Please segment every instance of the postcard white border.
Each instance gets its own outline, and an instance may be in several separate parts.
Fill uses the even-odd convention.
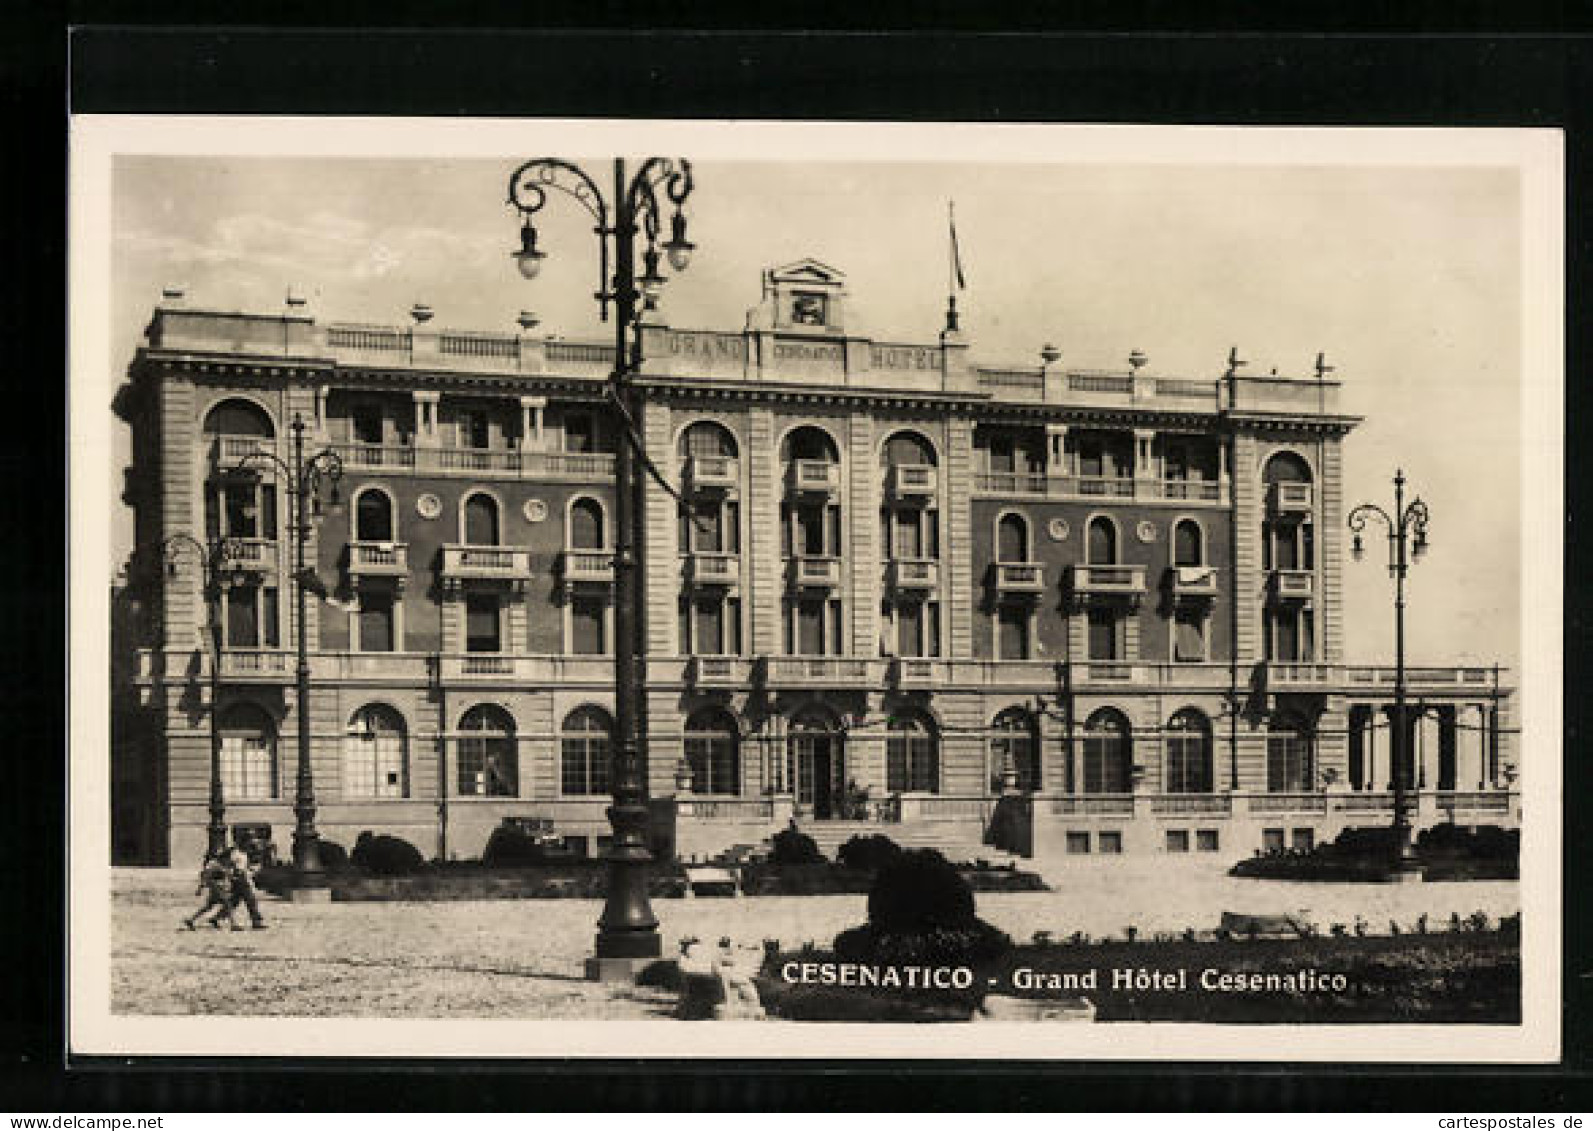
[[[457,119],[78,116],[71,122],[69,243],[70,739],[69,1047],[74,1054],[284,1056],[857,1058],[1530,1063],[1558,1060],[1561,956],[1561,682],[1563,458],[1564,212],[1563,136],[1550,130],[1084,126]],[[1179,1024],[917,1026],[877,1024],[618,1022],[284,1018],[130,1017],[110,1013],[110,928],[107,586],[113,418],[101,392],[116,386],[107,313],[111,308],[111,166],[123,154],[490,157],[519,153],[534,133],[537,149],[588,157],[643,150],[690,152],[695,160],[927,161],[1182,164],[1510,167],[1520,170],[1523,237],[1522,408],[1523,412],[1521,744],[1535,753],[1523,781],[1523,963],[1522,1026],[1289,1026],[1285,1042],[1276,1027]]]

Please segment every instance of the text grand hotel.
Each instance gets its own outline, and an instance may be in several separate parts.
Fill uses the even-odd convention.
[[[988,841],[1042,855],[1227,853],[1318,842],[1345,826],[1389,823],[1392,668],[1344,664],[1342,439],[1358,420],[1341,413],[1335,379],[1230,373],[1193,379],[1156,374],[1137,354],[1123,371],[1070,371],[1048,346],[1039,365],[986,367],[956,329],[927,344],[876,342],[849,331],[842,274],[810,259],[769,271],[744,331],[708,332],[644,325],[641,430],[649,457],[684,501],[647,482],[644,556],[650,794],[683,855],[760,842],[795,817],[828,850],[858,830],[967,855]],[[296,729],[289,518],[280,483],[225,474],[255,446],[287,456],[294,415],[344,459],[343,507],[318,522],[310,559],[333,601],[310,601],[313,763],[321,836],[348,845],[363,829],[405,836],[427,854],[473,858],[503,817],[541,819],[585,851],[607,832],[607,753],[612,697],[612,425],[603,398],[613,347],[523,333],[322,324],[297,303],[272,314],[217,313],[174,291],[157,308],[116,406],[134,434],[127,489],[142,546],[179,533],[245,539],[244,577],[224,593],[218,727],[228,824],[269,824],[280,851],[290,840]],[[116,856],[126,860],[192,860],[205,845],[211,730],[201,566],[183,555],[175,572],[120,593],[113,777]],[[1495,668],[1412,667],[1415,823],[1515,824],[1519,817],[1509,689]]]

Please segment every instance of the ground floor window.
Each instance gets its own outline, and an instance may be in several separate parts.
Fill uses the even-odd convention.
[[[1165,841],[1166,851],[1174,853],[1187,853],[1190,849],[1190,838],[1188,830],[1180,829],[1168,829],[1165,834]]]
[[[990,762],[993,789],[1003,789],[1006,768],[1010,764],[1015,771],[1017,789],[1022,792],[1037,792],[1041,787],[1041,772],[1037,731],[1033,715],[1021,708],[1011,708],[997,716],[993,723],[990,744]]]
[[[1282,721],[1274,723],[1267,739],[1267,769],[1268,791],[1286,793],[1310,792],[1314,789],[1311,733],[1302,725],[1294,722]]]
[[[344,796],[356,798],[395,798],[408,796],[406,738],[403,720],[392,708],[374,703],[355,713],[344,741],[343,774]]]
[[[1169,721],[1166,739],[1166,770],[1165,793],[1210,793],[1213,788],[1213,753],[1211,727],[1204,715],[1192,708],[1178,711]]]
[[[698,713],[688,720],[685,736],[685,754],[692,778],[692,792],[699,794],[735,795],[740,793],[739,756],[739,738],[735,720],[723,711],[713,710]]]
[[[892,793],[909,792],[939,792],[938,762],[938,741],[928,722],[915,716],[899,716],[890,719],[887,743],[887,790]]]
[[[580,707],[568,715],[561,728],[561,793],[571,796],[607,795],[610,788],[610,767],[612,747],[612,724],[607,714],[596,707]]]
[[[518,795],[517,747],[513,719],[502,709],[488,703],[470,709],[461,720],[457,755],[459,795],[510,797]]]
[[[238,704],[224,712],[218,723],[223,794],[227,802],[275,799],[278,795],[278,785],[275,724],[265,711],[253,704]]]
[[[1083,793],[1128,793],[1131,787],[1131,755],[1129,726],[1125,717],[1112,709],[1104,709],[1092,715],[1085,725],[1083,757]]]

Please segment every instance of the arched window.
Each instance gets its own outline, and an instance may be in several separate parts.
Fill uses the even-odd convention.
[[[1270,720],[1267,741],[1267,791],[1277,793],[1297,793],[1314,792],[1314,730],[1304,719],[1290,715],[1279,715]]]
[[[259,705],[240,703],[227,708],[216,721],[220,747],[221,773],[224,800],[229,804],[241,801],[275,799],[278,795],[276,726],[270,716]]]
[[[927,439],[915,432],[901,431],[892,435],[881,449],[881,466],[936,466],[936,460],[934,448]]]
[[[271,438],[274,434],[274,429],[269,415],[257,405],[247,400],[234,398],[221,401],[207,413],[203,426],[204,433],[213,436],[220,435]]]
[[[931,723],[915,714],[893,716],[888,723],[887,754],[887,788],[889,792],[939,792],[938,738]]]
[[[402,717],[391,707],[381,704],[369,704],[354,713],[345,737],[343,764],[343,788],[345,797],[358,798],[388,797],[399,798],[408,796],[408,778],[406,730]]]
[[[497,501],[485,493],[478,492],[465,499],[465,544],[475,546],[499,546],[499,519]]]
[[[1273,455],[1266,463],[1263,473],[1263,479],[1266,484],[1287,483],[1311,483],[1313,478],[1309,464],[1300,456],[1291,452],[1280,452]]]
[[[735,458],[738,453],[737,445],[733,434],[723,425],[710,421],[698,421],[687,428],[682,434],[679,441],[680,456],[688,459],[695,458]]]
[[[1121,712],[1104,707],[1090,716],[1084,727],[1083,773],[1083,792],[1087,794],[1114,794],[1130,792],[1131,784],[1131,741],[1129,724]]]
[[[1012,563],[1020,563],[1028,561],[1028,527],[1022,516],[1014,513],[1007,513],[1000,518],[997,529],[997,561]]]
[[[990,742],[990,764],[996,788],[1002,787],[1009,760],[1015,772],[1017,788],[1023,792],[1037,792],[1041,787],[1041,775],[1037,729],[1033,713],[1017,707],[1002,711],[993,721]]]
[[[355,537],[358,542],[389,542],[394,540],[393,518],[391,501],[383,491],[372,488],[361,491],[355,505]]]
[[[1089,521],[1087,540],[1087,560],[1090,564],[1109,565],[1117,563],[1117,532],[1115,524],[1110,519],[1103,516],[1097,516]]]
[[[591,706],[583,706],[571,712],[564,720],[561,729],[561,790],[564,795],[581,796],[606,794],[610,788],[610,763],[613,731],[611,719],[602,709]]]
[[[735,795],[740,793],[739,735],[735,719],[723,710],[712,708],[696,712],[687,720],[685,738],[685,755],[692,774],[692,793]]]
[[[823,429],[811,426],[803,426],[792,430],[784,439],[781,454],[782,462],[797,460],[810,460],[831,463],[839,463],[839,453],[834,441]]]
[[[1198,523],[1190,519],[1183,519],[1176,523],[1174,529],[1174,565],[1181,567],[1198,567],[1204,565],[1203,543],[1202,532]]]
[[[570,548],[575,549],[596,550],[605,549],[604,522],[603,509],[597,501],[589,498],[580,498],[573,502],[570,509]]]
[[[1166,778],[1163,790],[1168,793],[1210,793],[1214,787],[1212,734],[1210,724],[1205,715],[1198,710],[1187,708],[1175,713],[1168,722],[1166,741]]]
[[[458,793],[463,796],[485,796],[512,797],[518,795],[517,747],[514,720],[503,708],[490,704],[480,704],[468,710],[459,723],[461,734],[458,745]]]

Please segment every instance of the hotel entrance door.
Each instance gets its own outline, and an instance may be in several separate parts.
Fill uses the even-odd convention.
[[[792,724],[791,747],[796,773],[798,805],[807,810],[815,820],[838,819],[844,778],[844,738],[829,720],[806,718]]]

